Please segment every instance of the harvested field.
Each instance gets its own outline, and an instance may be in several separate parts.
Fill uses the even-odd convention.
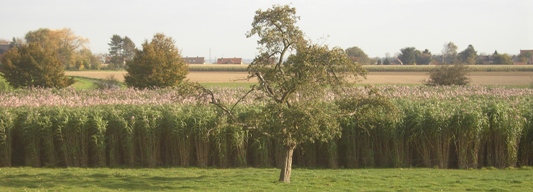
[[[476,85],[491,85],[514,86],[526,86],[530,85],[533,81],[533,72],[470,72],[471,84]],[[361,83],[366,84],[421,84],[423,80],[427,80],[429,78],[429,74],[426,72],[371,72],[367,75],[367,79],[362,81]]]
[[[491,85],[514,86],[528,86],[532,84],[533,80],[533,72],[471,72],[470,75],[473,85]],[[427,72],[369,72],[366,79],[361,82],[363,84],[396,84],[400,85],[413,84],[420,84],[429,76]],[[246,82],[245,78],[247,77],[248,72],[224,72],[218,71],[214,72],[202,71],[192,71],[186,76],[190,81],[204,83],[242,82]],[[123,81],[124,77],[125,71],[68,71],[64,73],[68,76],[78,76],[103,79],[112,75],[119,81]]]

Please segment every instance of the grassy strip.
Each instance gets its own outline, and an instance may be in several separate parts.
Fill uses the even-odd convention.
[[[70,76],[73,77],[76,82],[72,85],[71,85],[74,89],[79,90],[92,90],[97,89],[99,88],[98,84],[105,84],[108,80],[109,79],[93,78],[81,76]],[[122,82],[117,81],[116,83],[119,85],[116,85],[122,88],[126,88],[126,85]]]
[[[533,185],[531,167],[517,169],[503,170],[492,169],[470,170],[411,169],[339,169],[335,170],[309,169],[293,169],[292,184],[287,184],[276,182],[277,169],[240,168],[236,169],[165,168],[147,169],[113,169],[103,168],[93,169],[71,168],[64,169],[32,168],[2,168],[0,174],[0,191],[133,191],[456,191],[533,191]]]
[[[100,81],[102,80],[98,79],[90,78],[86,77],[74,76],[75,83],[71,85],[71,86],[77,90],[89,90],[96,89],[95,82]]]
[[[428,72],[436,66],[432,65],[364,65],[363,67],[370,72]],[[471,72],[513,72],[517,71],[526,72],[533,71],[533,65],[470,65],[469,67]],[[237,72],[242,71],[247,71],[247,65],[209,65],[189,65],[189,71],[233,71]]]

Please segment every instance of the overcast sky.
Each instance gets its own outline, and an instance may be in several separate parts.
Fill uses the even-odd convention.
[[[405,47],[415,47],[421,50],[428,49],[434,54],[440,54],[444,44],[451,41],[457,45],[460,51],[465,49],[471,43],[479,53],[490,54],[496,50],[500,53],[518,54],[520,49],[533,49],[533,0],[297,0],[288,1],[276,0],[154,0],[150,1],[126,0],[3,0],[0,7],[0,39],[10,40],[14,37],[23,37],[27,32],[43,28],[55,29],[70,28],[78,35],[90,39],[89,46],[94,53],[107,53],[110,40],[113,34],[130,37],[139,48],[146,39],[150,40],[155,33],[162,33],[173,38],[184,56],[202,56],[206,59],[220,57],[241,57],[251,60],[257,53],[257,38],[246,38],[245,33],[249,30],[256,10],[260,9],[265,10],[276,4],[291,4],[296,10],[301,19],[297,24],[309,39],[316,43],[345,48],[357,46],[364,50],[370,57],[384,57],[387,53],[393,56]]]

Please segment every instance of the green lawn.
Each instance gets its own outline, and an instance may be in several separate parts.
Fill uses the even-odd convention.
[[[74,77],[74,79],[76,82],[72,85],[75,89],[79,90],[94,89],[97,87],[93,84],[99,80],[83,77]]]
[[[506,170],[490,169],[462,170],[440,169],[293,169],[292,183],[288,184],[277,182],[278,169],[270,168],[261,169],[257,168],[215,169],[185,168],[128,169],[111,168],[0,168],[0,191],[143,191],[442,191],[533,191],[533,170],[529,168],[505,169]]]
[[[74,78],[76,82],[72,85],[73,88],[77,90],[88,90],[97,89],[96,83],[100,81],[104,81],[102,79],[98,79],[85,77],[75,76]],[[203,85],[207,87],[250,87],[250,86],[255,84],[256,83],[242,82],[224,82],[222,83],[200,83]],[[124,88],[127,87],[124,85],[120,85]],[[1,84],[0,87],[1,89]]]

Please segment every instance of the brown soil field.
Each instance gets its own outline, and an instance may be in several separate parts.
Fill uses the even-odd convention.
[[[533,72],[470,72],[471,84],[476,85],[491,85],[514,86],[528,86],[533,84]],[[428,72],[370,72],[365,79],[360,82],[362,84],[376,84],[385,85],[387,84],[406,85],[422,84],[422,81],[428,79]],[[209,83],[242,82],[246,82],[247,72],[216,72],[196,71],[192,71],[186,76],[191,82]],[[68,76],[79,76],[104,79],[112,75],[119,81],[123,81],[124,77],[125,71],[67,71],[64,73]]]

